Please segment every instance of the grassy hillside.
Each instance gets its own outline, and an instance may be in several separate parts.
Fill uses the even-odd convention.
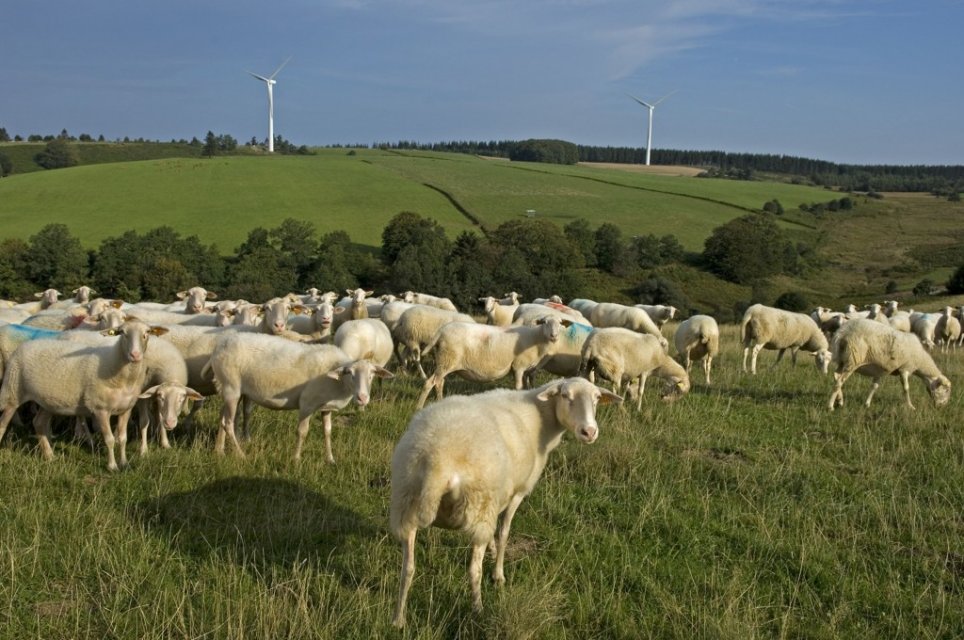
[[[205,243],[215,243],[229,255],[255,226],[272,228],[288,216],[311,221],[321,233],[342,228],[359,244],[379,246],[383,227],[398,212],[408,210],[439,221],[452,239],[466,229],[493,228],[505,221],[526,216],[529,210],[562,226],[577,218],[586,218],[594,227],[607,221],[619,225],[627,239],[635,234],[676,235],[687,249],[699,252],[712,229],[775,198],[787,209],[781,223],[793,239],[818,247],[822,267],[780,285],[836,298],[879,297],[890,279],[905,291],[925,277],[941,283],[964,258],[964,205],[923,195],[888,195],[882,200],[858,198],[855,210],[817,218],[796,209],[802,203],[826,202],[841,196],[828,190],[775,182],[747,182],[652,174],[586,166],[556,166],[485,159],[458,154],[337,149],[320,151],[314,156],[175,158],[78,166],[71,169],[16,175],[0,181],[0,237],[27,238],[48,223],[63,222],[89,248],[96,248],[103,238],[131,229],[141,231],[168,224],[184,235],[196,235]],[[710,298],[725,306],[732,301],[722,286],[698,278],[700,293],[693,298]]]
[[[412,414],[420,381],[407,376],[385,381],[364,413],[350,408],[336,416],[333,443],[337,465],[325,465],[320,419],[315,419],[300,466],[292,463],[296,414],[256,410],[244,460],[211,453],[220,402],[204,408],[196,435],[174,431],[175,448],[140,457],[131,443],[131,468],[114,476],[105,471],[104,455],[71,442],[66,424],[52,463],[39,459],[30,428],[12,427],[0,449],[0,517],[5,524],[0,541],[0,625],[5,639],[48,638],[533,638],[959,638],[964,636],[964,441],[964,395],[956,390],[948,406],[935,410],[917,378],[910,381],[916,412],[904,407],[898,378],[885,379],[869,410],[861,406],[870,380],[855,375],[847,385],[848,405],[832,414],[825,409],[833,380],[817,373],[808,358],[752,377],[740,373],[736,329],[728,327],[710,388],[696,375],[694,391],[672,405],[660,402],[655,379],[648,384],[642,412],[601,406],[599,441],[589,446],[566,439],[512,524],[502,590],[483,577],[484,612],[473,615],[469,601],[466,539],[437,529],[419,533],[406,633],[389,627],[402,557],[387,528],[391,452]],[[960,352],[936,359],[956,385],[964,373]],[[450,393],[475,393],[489,387],[453,379]],[[764,351],[760,364],[768,368],[776,356]]]

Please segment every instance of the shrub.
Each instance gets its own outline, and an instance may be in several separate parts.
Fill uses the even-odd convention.
[[[774,307],[781,309],[796,312],[807,312],[811,307],[811,302],[804,294],[794,291],[790,291],[782,294],[775,300]]]
[[[960,265],[954,272],[947,282],[946,286],[949,294],[959,294],[964,293],[964,265]]]

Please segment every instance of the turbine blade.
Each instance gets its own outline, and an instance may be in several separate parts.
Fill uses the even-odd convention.
[[[262,81],[268,82],[270,78],[267,78],[258,74],[249,71],[245,71],[248,73],[252,76]]]
[[[678,92],[678,90],[675,90],[668,94],[667,94],[655,102],[653,104],[654,107],[671,96]]]
[[[656,105],[651,105],[636,97],[632,95],[627,93],[626,95],[630,97],[637,102],[643,106],[647,107],[647,108],[651,109]]]
[[[291,57],[289,56],[269,77],[270,79],[274,79],[274,78],[286,64],[290,61]]]

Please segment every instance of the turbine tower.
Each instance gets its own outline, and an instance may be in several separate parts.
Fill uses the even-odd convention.
[[[273,86],[276,82],[275,77],[286,64],[290,61],[290,56],[269,76],[267,77],[247,71],[250,75],[260,80],[265,82],[267,88],[268,100],[268,152],[273,154],[274,148],[273,106]]]
[[[646,158],[645,165],[650,166],[653,120],[653,114],[656,106],[663,101],[675,93],[676,93],[676,90],[654,102],[650,104],[630,94],[626,94],[640,104],[648,109],[648,130],[647,137]]]

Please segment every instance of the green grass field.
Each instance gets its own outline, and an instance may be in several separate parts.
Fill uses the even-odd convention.
[[[488,228],[524,215],[531,209],[562,226],[581,216],[596,225],[609,221],[620,226],[627,235],[675,233],[689,250],[700,250],[704,238],[715,227],[775,197],[787,202],[826,198],[824,190],[776,183],[755,183],[639,175],[581,167],[561,167],[488,160],[458,154],[400,153],[361,149],[350,157],[345,150],[324,150],[315,156],[180,158],[86,165],[64,170],[15,175],[0,182],[0,237],[27,237],[50,222],[65,222],[85,245],[94,247],[104,238],[131,229],[141,231],[166,224],[230,253],[256,225],[271,228],[287,217],[310,220],[321,232],[343,229],[357,242],[378,247],[382,228],[397,212],[409,210],[437,220],[452,238],[473,224],[457,209],[452,199]]]
[[[114,476],[106,473],[103,450],[94,454],[64,436],[55,443],[56,461],[40,461],[28,428],[12,428],[1,446],[0,629],[4,638],[581,638],[958,638],[964,636],[964,401],[957,387],[948,406],[935,410],[917,379],[911,382],[916,411],[904,408],[898,379],[886,379],[869,410],[861,406],[870,381],[856,375],[847,386],[847,406],[831,415],[826,408],[832,382],[803,361],[751,376],[740,373],[735,327],[725,327],[723,348],[710,389],[694,371],[694,391],[672,405],[662,403],[651,383],[641,412],[609,406],[600,409],[601,438],[588,447],[567,439],[551,458],[541,482],[519,510],[510,539],[503,590],[483,581],[484,612],[472,614],[467,590],[467,541],[454,533],[431,529],[418,535],[416,573],[409,602],[409,627],[400,634],[389,627],[401,563],[399,548],[387,531],[390,455],[411,414],[420,381],[405,376],[384,382],[367,411],[346,410],[335,419],[334,466],[324,464],[321,424],[314,424],[301,465],[291,463],[296,415],[257,410],[245,460],[217,457],[211,452],[218,402],[203,410],[196,436],[178,432],[174,449],[139,457],[134,449],[130,468]],[[934,356],[946,374],[960,387],[963,353]],[[486,386],[453,380],[448,391],[475,393]],[[762,353],[761,366],[772,364],[774,353]]]

